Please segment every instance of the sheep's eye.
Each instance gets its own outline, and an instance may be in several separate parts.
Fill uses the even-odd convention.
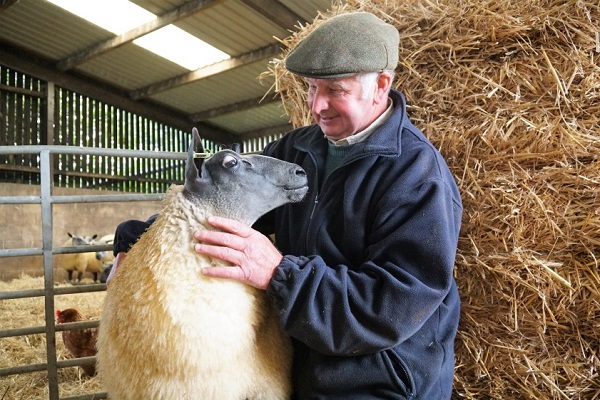
[[[228,155],[224,157],[222,164],[224,167],[229,169],[234,168],[238,163],[238,159],[231,155]]]

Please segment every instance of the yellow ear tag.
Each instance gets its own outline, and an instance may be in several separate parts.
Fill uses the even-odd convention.
[[[205,152],[198,153],[196,152],[193,153],[193,158],[208,158],[213,154],[210,152],[205,151]]]

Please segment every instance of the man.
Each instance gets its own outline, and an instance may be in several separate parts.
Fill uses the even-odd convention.
[[[262,217],[253,228],[231,220],[215,217],[208,221],[221,231],[195,231],[197,252],[229,261],[233,266],[208,268],[202,272],[207,276],[238,280],[267,291],[277,307],[283,327],[294,342],[294,396],[298,399],[450,399],[454,365],[454,343],[459,317],[459,295],[452,275],[463,206],[454,180],[439,152],[408,119],[404,97],[390,86],[398,59],[399,36],[396,29],[370,13],[343,13],[322,23],[293,49],[286,59],[286,69],[305,78],[308,84],[308,105],[317,124],[296,129],[265,148],[264,154],[300,164],[308,174],[310,191],[301,203],[285,205]],[[131,242],[124,241],[114,249],[126,250]],[[264,235],[275,233],[276,246]]]

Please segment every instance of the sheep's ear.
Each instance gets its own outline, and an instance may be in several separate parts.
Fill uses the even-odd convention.
[[[194,128],[192,134],[192,139],[189,146],[185,173],[184,194],[192,200],[198,197],[202,197],[202,193],[210,187],[211,178],[206,167],[204,150],[198,132],[196,128]],[[199,153],[201,157],[196,158],[195,155]]]
[[[188,150],[187,160],[186,167],[186,180],[192,182],[196,180],[197,178],[202,176],[202,172],[203,168],[204,158],[195,158],[195,153],[203,153],[204,151],[202,143],[197,129],[194,126],[192,133],[192,138]]]

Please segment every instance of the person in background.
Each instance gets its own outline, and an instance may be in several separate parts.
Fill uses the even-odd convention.
[[[309,178],[310,191],[304,201],[283,206],[262,217],[253,227],[215,216],[208,221],[221,231],[195,231],[196,252],[229,261],[232,266],[203,269],[205,276],[237,280],[267,291],[278,311],[282,326],[294,341],[294,399],[411,399],[438,400],[451,398],[454,372],[454,344],[460,313],[460,301],[453,273],[462,213],[461,199],[456,183],[440,153],[409,120],[403,95],[391,87],[398,60],[399,34],[396,28],[367,12],[339,14],[320,24],[289,53],[284,64],[291,73],[304,77],[308,86],[308,105],[316,123],[290,132],[265,148],[263,154],[296,163],[304,168]],[[152,221],[123,222],[116,231],[115,252],[122,256]],[[275,243],[267,238],[274,233]]]

